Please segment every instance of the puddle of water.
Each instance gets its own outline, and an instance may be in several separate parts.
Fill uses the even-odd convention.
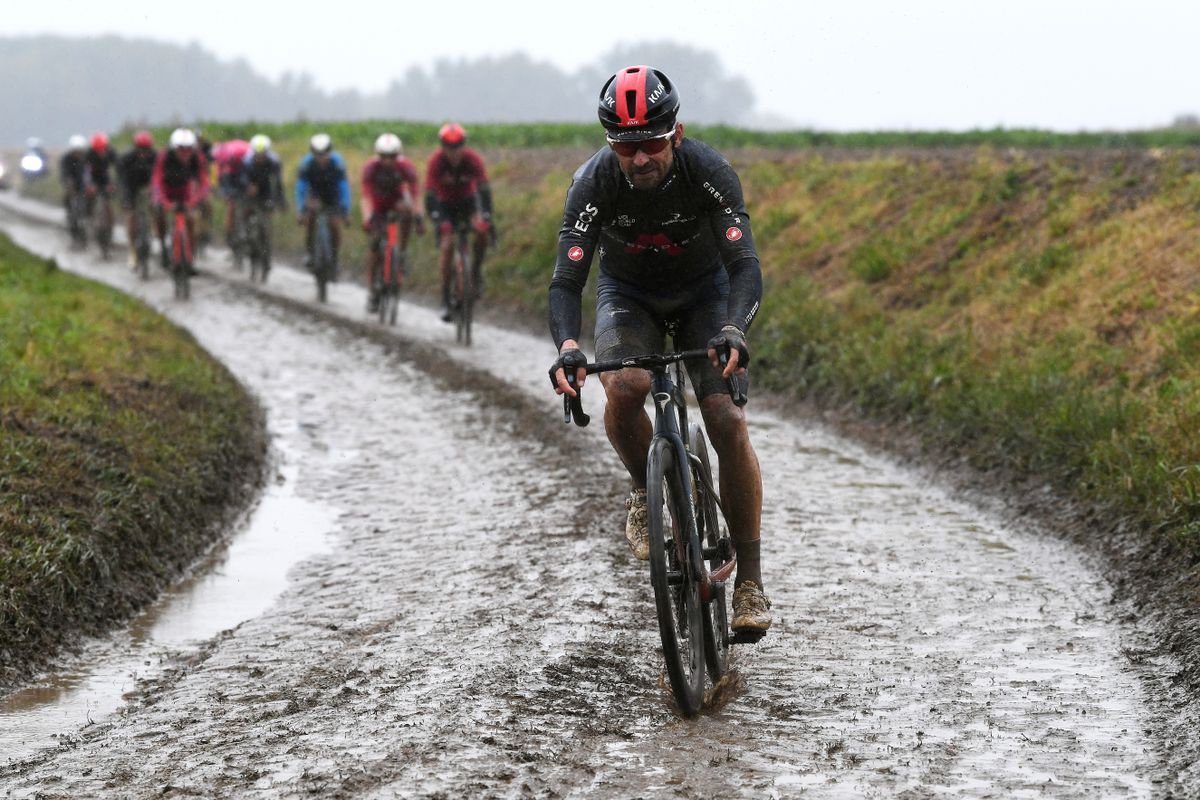
[[[0,700],[0,751],[8,761],[19,760],[72,736],[80,728],[103,719],[122,705],[124,697],[140,680],[158,673],[167,654],[192,646],[265,611],[287,586],[289,569],[305,558],[327,551],[336,513],[293,495],[294,469],[284,468],[284,481],[268,487],[244,530],[232,542],[135,618],[124,632],[87,650],[76,664]]]

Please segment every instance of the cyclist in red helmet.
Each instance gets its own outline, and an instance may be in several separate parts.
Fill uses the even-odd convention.
[[[402,142],[398,136],[390,132],[379,135],[374,145],[375,156],[366,162],[361,175],[363,229],[369,236],[367,255],[368,312],[378,311],[379,297],[376,283],[381,264],[381,241],[386,234],[386,216],[394,208],[399,214],[399,239],[401,252],[405,252],[414,224],[419,224],[420,218],[414,204],[419,192],[419,178],[414,164],[403,155]]]
[[[129,243],[133,243],[135,239],[134,223],[135,209],[139,193],[148,191],[152,179],[157,158],[157,153],[153,145],[153,138],[148,131],[143,130],[136,133],[133,140],[133,147],[118,159],[116,172],[121,192],[122,207],[126,214],[126,229]],[[129,250],[129,265],[135,270],[137,265],[135,248],[131,246]]]
[[[586,359],[579,348],[582,295],[593,257],[599,253],[595,342],[597,361],[664,351],[666,328],[673,328],[675,349],[707,348],[713,365],[687,364],[707,431],[720,460],[720,488],[737,554],[733,629],[764,633],[772,623],[760,568],[761,475],[743,412],[728,396],[724,378],[744,372],[750,361],[746,337],[762,299],[761,271],[739,180],[731,165],[711,147],[684,137],[684,126],[678,122],[679,92],[663,72],[646,66],[631,66],[614,73],[599,93],[598,114],[609,143],[577,170],[567,196],[554,273],[549,291],[550,329],[560,354],[550,371],[557,393],[576,394],[565,378],[565,369],[575,373],[578,385],[584,384]],[[648,372],[623,369],[600,376],[608,399],[604,417],[607,436],[630,474],[632,486],[625,535],[636,557],[645,560],[649,553],[645,488],[646,464],[652,426],[643,406],[651,384]],[[720,368],[716,354],[728,350],[728,366]]]
[[[88,199],[87,212],[90,216],[94,211],[96,202],[110,205],[113,188],[113,171],[116,164],[116,156],[110,145],[109,137],[104,132],[97,132],[91,137],[90,146],[84,158],[85,170],[85,189]]]
[[[472,264],[476,296],[481,296],[483,284],[481,268],[489,241],[496,237],[492,217],[492,197],[484,162],[476,151],[466,146],[466,131],[456,123],[447,123],[439,131],[440,148],[431,158],[427,167],[425,209],[435,228],[439,250],[439,269],[442,280],[443,320],[448,322],[453,320],[450,291],[451,269],[454,241],[453,231],[460,226],[469,224],[474,230]]]

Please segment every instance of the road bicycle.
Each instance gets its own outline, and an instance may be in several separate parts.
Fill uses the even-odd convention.
[[[382,250],[375,288],[378,299],[378,317],[381,324],[396,325],[400,292],[407,269],[406,256],[401,246],[399,230],[400,226],[399,215],[393,208],[386,214],[386,236],[381,238],[377,246]]]
[[[169,248],[170,258],[170,269],[174,284],[174,299],[186,300],[190,298],[190,278],[193,271],[194,260],[193,247],[188,230],[188,217],[186,205],[178,201],[173,207],[172,230]]]
[[[247,254],[250,265],[250,275],[252,282],[265,283],[270,268],[272,245],[270,204],[251,199],[246,214],[245,223]]]
[[[232,217],[232,225],[230,231],[228,244],[232,255],[234,269],[239,272],[244,268],[249,252],[249,235],[245,217],[247,212],[245,201],[238,198],[230,197],[225,201],[233,206]]]
[[[736,566],[736,557],[718,492],[713,481],[706,437],[698,423],[689,424],[683,361],[709,359],[706,349],[664,354],[647,354],[585,365],[588,375],[628,368],[639,368],[651,371],[651,393],[655,407],[654,431],[648,455],[646,488],[650,547],[649,564],[664,660],[673,697],[682,715],[695,716],[702,707],[706,673],[714,686],[726,672],[731,644],[757,642],[762,634],[730,632],[726,585]],[[591,418],[583,411],[580,396],[564,395],[564,421],[586,426]],[[732,378],[726,382],[732,399],[739,407],[747,401],[740,379]],[[579,391],[571,374],[567,381]]]
[[[456,331],[456,341],[467,346],[471,345],[471,331],[476,291],[472,266],[472,235],[473,229],[469,221],[462,221],[456,226],[452,267],[452,310]]]
[[[86,247],[87,237],[87,201],[85,193],[81,188],[69,191],[67,202],[67,221],[68,229],[73,245],[77,250]]]
[[[129,245],[134,249],[135,261],[139,277],[143,280],[149,280],[149,265],[151,249],[151,223],[148,194],[146,190],[139,190],[135,196],[133,208],[133,240]]]
[[[92,223],[95,240],[100,250],[102,259],[107,261],[111,255],[113,240],[113,227],[114,221],[111,201],[107,194],[99,190],[94,197],[94,205],[92,219]]]
[[[316,210],[315,228],[311,252],[314,277],[317,285],[317,296],[320,303],[327,302],[327,285],[336,278],[336,253],[333,241],[333,224],[331,217],[338,211],[333,206],[322,205]]]

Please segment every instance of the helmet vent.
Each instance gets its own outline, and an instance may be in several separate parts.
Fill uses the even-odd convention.
[[[625,92],[626,110],[626,116],[631,119],[636,119],[638,115],[637,112],[637,90],[628,90]]]

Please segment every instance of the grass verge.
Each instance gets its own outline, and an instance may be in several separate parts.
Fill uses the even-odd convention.
[[[229,515],[242,507],[261,477],[266,449],[261,412],[239,384],[188,335],[134,299],[54,268],[0,237],[0,687],[10,686],[53,651],[83,634],[97,633],[145,604],[211,545]]]

